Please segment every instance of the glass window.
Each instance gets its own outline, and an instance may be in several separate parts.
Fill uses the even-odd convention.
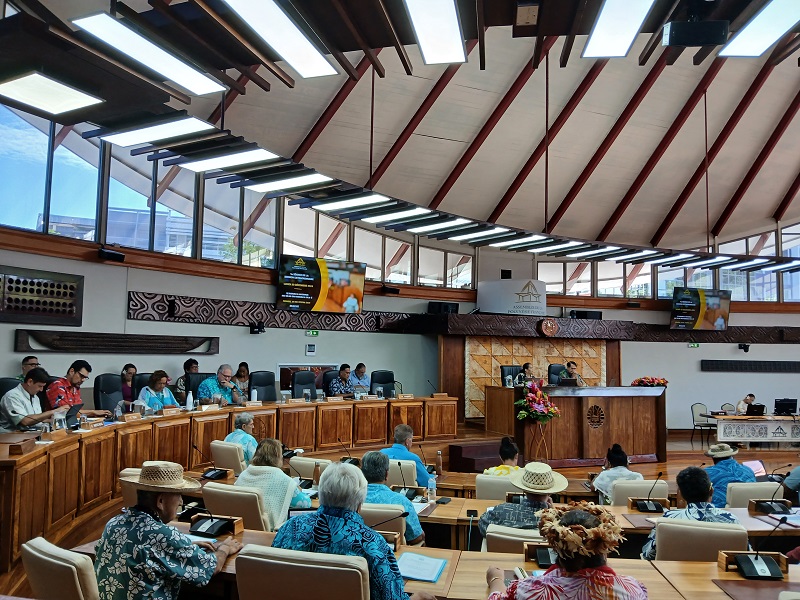
[[[787,257],[800,258],[800,224],[796,224],[782,229],[781,233],[782,245],[782,254]],[[783,273],[784,301],[800,301],[800,273]]]
[[[566,280],[566,295],[589,296],[592,294],[592,272],[591,263],[587,262],[577,263],[566,263],[567,282]]]
[[[152,164],[145,155],[131,156],[129,150],[116,146],[112,146],[112,152],[108,198],[108,206],[106,243],[144,249],[148,249],[149,244],[151,183],[152,177]]]
[[[686,269],[687,273],[687,287],[706,289],[714,289],[714,284],[713,271],[701,268],[699,269]]]
[[[38,231],[42,230],[48,145],[49,122],[34,116],[12,110],[0,105],[0,196],[0,204],[3,208],[0,221],[4,225]]]
[[[160,166],[158,173],[158,184],[156,192],[156,227],[154,235],[154,251],[190,257],[192,256],[194,215],[194,187],[195,173],[191,171],[177,167],[166,167]],[[206,210],[211,214],[214,210],[214,206],[207,206]]]
[[[658,299],[672,299],[674,288],[679,287],[685,287],[685,270],[682,268],[658,267],[657,273]]]
[[[626,277],[627,297],[632,298],[652,298],[652,274],[651,265],[645,264],[632,264],[626,266]]]
[[[19,12],[13,5],[8,2],[6,2],[5,7],[5,17],[9,17]]]
[[[453,288],[472,288],[472,274],[473,256],[448,252],[447,257],[446,287]]]
[[[242,265],[272,269],[276,267],[276,233],[277,203],[279,199],[271,198],[264,194],[245,189],[244,194],[244,222],[243,227],[244,239]]]
[[[402,284],[411,284],[411,261],[412,257],[411,244],[389,237],[385,237],[384,267],[385,281],[388,282]]]
[[[382,248],[383,236],[361,228],[356,227],[354,233],[354,249],[353,253],[354,261],[361,262],[366,264],[366,279],[380,281],[382,278]]]
[[[537,279],[546,282],[546,294],[564,294],[564,263],[558,262],[554,263],[548,262],[539,262],[537,270],[538,275]]]
[[[622,297],[624,290],[624,280],[623,276],[624,270],[624,264],[607,261],[602,261],[597,263],[598,281],[597,285],[598,291],[598,296]]]
[[[759,235],[748,238],[747,242],[748,246],[748,254],[751,254],[759,256],[775,256],[775,231],[770,231]]]
[[[347,224],[343,222],[320,213],[318,227],[317,257],[335,260],[347,260],[348,238]]]
[[[720,289],[731,290],[732,294],[731,296],[732,300],[743,301],[747,301],[747,274],[739,271],[724,269],[720,269]],[[724,254],[731,254],[742,255],[747,254],[747,240],[741,239],[719,245],[719,253]]]
[[[303,209],[296,205],[289,205],[287,198],[284,205],[284,236],[282,254],[314,257],[314,247],[316,236],[316,211],[309,209]]]
[[[777,273],[766,271],[757,271],[748,273],[749,285],[749,300],[754,301],[763,301],[776,302],[778,299],[777,284]]]
[[[205,180],[205,188],[203,218],[202,253],[202,258],[232,263],[238,263],[238,243],[240,194],[243,188],[232,188],[226,184],[217,184],[214,179]]]
[[[444,286],[444,253],[443,251],[425,247],[419,247],[418,285],[433,286]]]

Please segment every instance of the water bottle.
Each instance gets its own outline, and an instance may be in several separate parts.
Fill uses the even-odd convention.
[[[321,477],[321,467],[319,462],[315,462],[312,477],[312,490],[318,490],[320,475]]]
[[[513,387],[513,379],[511,375],[507,375],[505,379],[505,385],[510,388]]]
[[[194,401],[192,391],[188,391],[187,393],[186,400],[186,410],[189,411],[193,411],[194,409]]]
[[[433,478],[429,478],[427,486],[427,498],[429,503],[436,503],[436,480]]]
[[[443,460],[442,451],[437,451],[436,459],[435,464],[435,470],[437,475],[441,475],[443,471]]]
[[[258,401],[258,394],[257,389],[252,389],[250,395],[250,400],[254,402]]]

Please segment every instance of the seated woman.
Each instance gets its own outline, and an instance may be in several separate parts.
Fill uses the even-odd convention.
[[[628,469],[629,460],[627,455],[619,444],[614,444],[607,452],[606,461],[602,471],[596,476],[592,482],[592,487],[600,493],[600,498],[603,504],[611,504],[612,490],[614,482],[618,480],[643,480],[642,474]]]
[[[394,554],[385,539],[374,530],[366,526],[358,511],[365,500],[367,492],[367,482],[361,471],[351,464],[333,462],[326,467],[319,480],[319,510],[290,518],[278,531],[272,545],[277,548],[363,557],[367,562],[369,573],[371,600],[408,600]],[[411,595],[411,600],[435,600],[435,596],[422,592]]]
[[[253,415],[247,412],[243,412],[236,415],[234,423],[235,427],[234,431],[226,436],[224,441],[241,445],[244,451],[244,457],[246,464],[250,463],[256,451],[258,444],[257,439],[253,436],[254,428],[254,419]]]
[[[519,470],[518,462],[519,454],[519,450],[513,438],[509,437],[503,437],[499,450],[499,454],[502,461],[501,465],[485,469],[483,474],[487,475],[508,476],[513,472]]]
[[[130,404],[135,400],[132,394],[132,383],[133,379],[138,372],[136,366],[130,363],[124,365],[121,374],[121,386],[122,396],[126,409],[128,409]]]
[[[231,383],[238,388],[241,396],[246,398],[248,394],[250,373],[248,362],[240,362],[237,371],[231,379]]]
[[[522,369],[517,375],[514,380],[514,385],[517,386],[524,385],[528,381],[535,379],[534,369],[532,363],[527,362],[523,364]]]
[[[258,445],[248,467],[237,478],[235,485],[257,488],[261,493],[262,499],[270,517],[270,524],[276,528],[281,524],[286,517],[289,507],[295,508],[311,508],[311,501],[308,495],[302,492],[297,483],[282,470],[283,464],[282,445],[280,441],[272,438],[265,438]],[[290,506],[284,506],[284,500],[289,489],[293,490]]]
[[[634,578],[616,574],[606,563],[607,554],[616,549],[623,537],[619,526],[612,515],[599,506],[583,502],[564,507],[545,509],[540,514],[539,531],[558,556],[557,563],[551,567],[540,577],[531,577],[513,582],[505,589],[503,569],[494,567],[487,570],[487,581],[490,591],[489,600],[529,600],[551,598],[562,600],[590,598],[601,598],[609,600],[645,600],[648,596],[645,587]]]
[[[191,539],[167,524],[175,519],[182,500],[182,493],[201,490],[201,486],[196,480],[183,476],[183,466],[171,462],[149,461],[144,463],[139,475],[121,479],[137,489],[137,505],[110,520],[97,544],[95,566],[100,598],[108,600],[124,600],[135,597],[142,598],[177,599],[182,581],[198,586],[207,585],[213,575],[220,572],[228,557],[238,552],[243,545],[231,537],[219,544],[204,542],[193,543]]]
[[[172,393],[167,387],[168,376],[166,372],[162,370],[156,370],[150,376],[147,386],[140,391],[137,402],[142,403],[154,411],[160,410],[167,406],[179,407],[179,406]]]

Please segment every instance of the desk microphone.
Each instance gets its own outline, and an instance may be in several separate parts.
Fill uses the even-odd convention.
[[[302,489],[307,489],[312,487],[313,481],[308,479],[304,479],[299,471],[292,465],[290,461],[288,463],[290,469],[294,471],[297,475],[300,480],[298,486]]]
[[[212,468],[205,471],[200,479],[217,480],[226,478],[228,474],[227,470],[223,469],[217,469],[213,460],[209,459],[198,447],[196,444],[192,444],[192,447],[208,462],[212,463]]]
[[[378,523],[371,525],[370,528],[374,529],[381,525],[399,518],[404,518],[408,517],[410,513],[407,511],[399,514]]]
[[[793,465],[794,464],[790,463],[789,464],[778,467],[772,470],[769,477],[771,481],[772,479],[772,478],[777,470],[782,469],[789,467],[792,467]]]
[[[703,467],[707,464],[706,462],[702,462],[698,467],[698,468],[702,468]]]
[[[640,500],[636,501],[637,510],[640,512],[651,513],[664,513],[664,507],[659,503],[649,500],[657,483],[662,476],[664,472],[659,472],[647,496],[647,500]]]
[[[342,441],[340,437],[337,437],[337,439],[347,454],[349,458],[342,458],[340,462],[351,464],[356,466],[360,465],[358,459],[354,459],[351,455],[347,447]]]
[[[433,393],[437,393],[437,387],[428,379],[426,379],[427,382],[431,387],[433,391]]]
[[[435,465],[431,465],[427,463],[427,461],[423,448],[421,444],[418,444],[418,446],[422,455],[423,461],[426,467],[426,469],[429,474],[433,474],[435,471]]]
[[[766,514],[791,514],[791,509],[785,504],[780,502],[776,502],[775,498],[777,494],[783,487],[781,483],[778,483],[769,501],[765,502],[757,502],[755,507],[757,511]],[[780,468],[792,465],[786,465],[783,467],[777,467]]]
[[[191,526],[189,530],[191,534],[213,538],[215,538],[227,532],[233,533],[233,521],[229,518],[222,518],[214,517],[208,508],[203,509],[208,513],[208,517],[202,517],[197,519]]]
[[[749,579],[762,579],[779,580],[783,579],[783,574],[775,560],[769,556],[759,556],[760,550],[766,541],[779,527],[787,522],[787,517],[783,516],[775,526],[759,545],[755,554],[739,554],[735,556],[735,561],[742,576]]]
[[[399,387],[400,389],[400,394],[403,394],[403,388],[402,383],[396,380],[395,379],[392,383]]]
[[[402,463],[398,460],[397,464],[400,471],[401,476],[403,483],[403,489],[399,490],[398,489],[398,493],[404,494],[408,499],[413,499],[416,495],[416,490],[408,488],[404,478],[404,475],[402,467]]]

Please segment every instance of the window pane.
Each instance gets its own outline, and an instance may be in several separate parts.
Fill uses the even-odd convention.
[[[411,244],[387,237],[385,239],[385,263],[384,270],[386,282],[406,284],[411,284]]]
[[[316,237],[316,211],[309,209],[303,209],[296,205],[288,205],[288,198],[284,204],[284,236],[282,253],[292,255],[314,257],[314,244]]]
[[[472,288],[472,274],[473,256],[454,253],[447,253],[447,282],[446,287],[453,288]]]
[[[714,289],[713,272],[707,269],[687,269],[687,287],[706,289]]]
[[[675,287],[685,287],[685,270],[681,268],[658,267],[657,275],[658,279],[658,299],[673,299],[673,292]]]
[[[383,236],[357,227],[354,233],[354,250],[353,254],[355,262],[359,262],[366,263],[366,279],[380,281],[382,277],[382,246]]]
[[[800,258],[800,223],[789,227],[783,228],[781,232],[782,242],[782,254],[787,257]],[[783,273],[784,301],[800,301],[800,273]]]
[[[757,271],[748,274],[749,278],[749,287],[750,295],[749,299],[752,301],[766,301],[777,302],[777,273],[773,272]]]
[[[95,237],[99,151],[98,145],[91,140],[84,140],[80,134],[90,127],[82,125],[70,129],[60,145],[54,151],[50,214],[50,231],[68,237],[93,241]],[[64,129],[57,127],[56,132],[57,138]]]
[[[232,188],[227,184],[218,185],[214,179],[205,181],[202,247],[202,258],[238,264],[239,201],[241,188]]]
[[[598,296],[608,296],[623,297],[623,282],[624,264],[607,261],[603,261],[597,263],[598,275]]]
[[[443,286],[444,282],[443,270],[444,268],[444,252],[430,248],[420,247],[419,254],[418,285],[435,286]]]
[[[775,232],[766,232],[766,233],[748,238],[748,254],[751,254],[759,256],[775,256]]]
[[[567,295],[590,296],[592,292],[591,287],[591,263],[584,262],[582,263],[566,263],[567,282],[566,283]]]
[[[727,290],[732,290],[731,299],[738,301],[747,301],[747,291],[748,287],[747,280],[747,273],[740,271],[724,269],[720,269],[720,289]]]
[[[627,278],[626,278],[628,291],[627,292],[627,297],[632,298],[652,298],[652,292],[651,265],[642,264],[636,265],[626,265]]]
[[[275,268],[276,264],[275,250],[276,246],[276,212],[278,199],[270,199],[264,194],[245,189],[244,224],[244,240],[242,265],[265,268]]]
[[[317,256],[321,258],[325,258],[333,260],[347,260],[348,235],[347,224],[320,213],[319,217],[317,251]]]
[[[537,271],[538,275],[537,279],[546,282],[546,294],[564,294],[564,263],[559,263],[539,262]]]
[[[14,6],[7,2],[5,6],[5,17],[9,17],[19,12]]]
[[[725,243],[719,245],[719,253],[724,254],[741,254],[739,255],[747,254],[747,245],[745,239],[737,240]]]
[[[154,236],[154,251],[179,255],[188,257],[192,256],[194,212],[194,184],[195,174],[191,171],[184,169],[160,166],[158,173],[157,203],[156,208],[156,228]],[[213,207],[206,206],[206,211],[213,211]]]
[[[9,226],[41,231],[43,216],[49,123],[43,119],[12,110],[0,105],[0,196],[0,204],[3,208],[0,218],[0,223]]]
[[[149,199],[151,192],[152,164],[145,156],[131,156],[129,150],[116,146],[112,146],[112,154],[109,187],[108,216],[106,243],[144,249],[149,248],[149,234],[150,214]]]

